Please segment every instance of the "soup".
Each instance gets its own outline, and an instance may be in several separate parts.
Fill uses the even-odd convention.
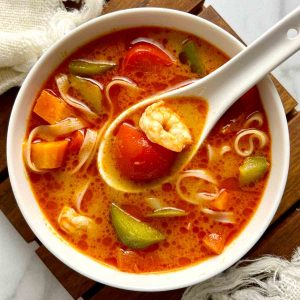
[[[228,60],[225,54],[203,40],[185,33],[169,29],[147,27],[128,29],[106,35],[79,49],[64,61],[48,79],[33,106],[24,143],[24,159],[32,189],[44,215],[59,235],[79,251],[100,262],[127,272],[138,273],[169,271],[198,263],[212,256],[221,254],[225,247],[241,232],[256,210],[265,188],[271,163],[270,138],[266,116],[260,100],[258,90],[254,87],[229,109],[216,125],[190,163],[170,180],[152,188],[150,183],[168,174],[180,156],[193,147],[194,137],[201,131],[209,106],[205,99],[184,97],[154,103],[134,114],[118,127],[111,141],[111,147],[106,159],[106,167],[115,168],[121,175],[121,179],[138,183],[145,188],[139,193],[121,192],[110,187],[100,176],[97,164],[97,152],[103,136],[110,122],[127,108],[149,96],[186,85],[212,72]]]

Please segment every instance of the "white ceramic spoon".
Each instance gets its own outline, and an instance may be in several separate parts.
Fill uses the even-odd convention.
[[[145,184],[140,184],[123,178],[114,166],[114,162],[112,158],[111,143],[114,132],[118,125],[125,120],[136,111],[146,107],[155,102],[162,100],[172,101],[172,98],[179,97],[202,97],[208,101],[209,108],[204,127],[200,135],[196,137],[193,135],[194,144],[180,156],[179,160],[175,162],[169,175],[146,184],[148,186],[155,186],[169,180],[191,160],[212,128],[229,107],[242,95],[273,69],[280,64],[297,51],[300,47],[300,6],[293,11],[245,49],[217,70],[205,77],[187,86],[158,95],[144,100],[134,105],[123,112],[110,124],[104,136],[98,152],[98,168],[101,175],[107,184],[117,190],[128,192],[139,192],[145,189]]]

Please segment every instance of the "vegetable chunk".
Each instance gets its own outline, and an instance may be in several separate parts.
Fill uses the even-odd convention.
[[[149,267],[150,266],[154,266],[158,265],[159,260],[159,256],[155,253],[141,253],[141,251],[138,252],[130,250],[124,250],[120,248],[117,251],[117,256],[116,254],[117,261],[117,265],[120,270],[127,272],[132,272],[132,270],[137,273],[145,272]]]
[[[225,241],[226,241],[224,236],[220,234],[216,233],[210,233],[203,238],[203,241],[206,247],[210,250],[216,254],[220,254],[222,253],[225,246]]]
[[[239,169],[240,174],[239,179],[241,185],[247,185],[251,183],[253,183],[261,179],[267,171],[269,166],[269,164],[267,160],[264,156],[255,156],[251,157],[247,157],[242,164]]]
[[[210,206],[212,208],[216,210],[222,211],[227,209],[229,198],[229,193],[225,190],[223,190],[216,199],[211,201]]]
[[[31,153],[32,161],[37,168],[42,169],[53,169],[58,168],[62,166],[63,161],[67,148],[69,141],[65,140],[61,140],[63,141],[45,142],[33,143],[31,147]]]
[[[83,99],[84,103],[86,103],[91,110],[97,114],[100,114],[102,107],[102,94],[100,89],[99,86],[89,80],[85,79],[82,78],[77,76],[72,75],[68,77],[71,87],[73,87],[80,95]]]
[[[157,65],[165,66],[169,66],[173,64],[172,58],[165,52],[157,46],[149,43],[138,43],[131,48],[128,52],[124,60],[123,68],[126,69],[130,67],[136,67],[136,66],[148,68]]]
[[[176,157],[176,153],[156,144],[150,142],[144,133],[138,129],[124,122],[120,127],[116,136],[116,141],[115,141],[117,161],[118,167],[123,175],[133,180],[140,181],[147,181],[156,179],[168,173]]]
[[[61,99],[55,96],[46,90],[43,90],[38,99],[34,107],[33,111],[39,116],[46,121],[51,124],[54,124],[74,115],[74,113],[70,107]]]
[[[120,241],[125,245],[131,248],[136,249],[140,249],[145,248],[151,245],[159,242],[165,239],[164,235],[157,230],[151,227],[147,224],[133,217],[116,205],[117,204],[112,203],[111,208],[111,218],[113,226],[115,230]]]
[[[74,75],[83,76],[88,76],[99,75],[115,67],[116,65],[115,63],[101,62],[96,62],[81,60],[73,60],[68,65],[70,73]]]
[[[84,139],[84,134],[82,130],[77,130],[71,134],[70,139],[71,139],[70,141],[69,148],[68,146],[69,151],[74,152],[78,152],[83,143]]]
[[[205,67],[203,62],[202,59],[199,54],[199,50],[195,42],[194,42],[190,40],[183,45],[183,47],[181,55],[182,59],[187,61],[190,66],[192,72],[196,73],[201,76],[205,76],[206,74]]]

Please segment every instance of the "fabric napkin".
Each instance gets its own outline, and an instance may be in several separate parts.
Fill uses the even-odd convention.
[[[75,10],[67,11],[62,0],[0,0],[0,94],[14,86],[20,86],[29,71],[38,59],[51,45],[77,26],[101,14],[104,0],[84,0],[80,10]]]
[[[183,295],[182,300],[300,300],[300,247],[295,250],[290,262],[285,259],[273,256],[267,256],[251,261],[242,261],[225,272],[206,281],[197,285],[187,288]]]

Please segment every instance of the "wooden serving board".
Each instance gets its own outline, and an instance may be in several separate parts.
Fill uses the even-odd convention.
[[[6,138],[8,121],[13,103],[17,93],[18,89],[14,88],[0,96],[0,100],[2,107],[0,114],[0,208],[14,226],[27,242],[35,240],[39,243],[40,247],[36,250],[37,254],[45,264],[72,296],[74,299],[81,298],[87,300],[104,300],[109,298],[111,300],[152,300],[167,299],[171,300],[180,299],[183,293],[183,289],[173,291],[153,293],[134,292],[122,290],[102,285],[82,276],[69,268],[62,263],[55,257],[42,245],[39,242],[23,218],[18,208],[12,192],[8,176],[6,164]],[[270,227],[254,248],[246,255],[249,257],[256,257],[263,254],[274,254],[289,257],[296,246],[300,245],[300,236],[298,233],[300,229],[300,214],[298,210],[300,207],[300,165],[298,162],[300,158],[300,142],[299,138],[300,126],[300,113],[297,113],[294,109],[297,103],[278,81],[272,77],[282,101],[286,113],[289,126],[291,146],[291,158],[289,175],[287,184],[281,204],[277,213]],[[110,0],[105,7],[103,13],[109,13],[117,10],[138,7],[144,7],[153,6],[170,8],[180,10],[194,14],[211,21],[237,37],[235,33],[230,27],[216,12],[212,7],[203,7],[203,0],[183,0],[179,1],[169,0],[126,0],[121,1],[115,0]]]

